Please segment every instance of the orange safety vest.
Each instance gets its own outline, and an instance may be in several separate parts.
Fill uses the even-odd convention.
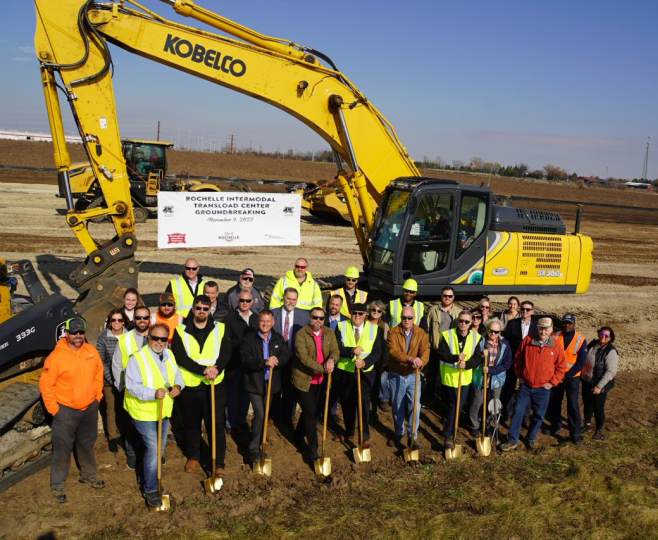
[[[151,327],[157,324],[164,324],[168,328],[169,332],[168,344],[171,345],[175,328],[183,322],[183,316],[174,312],[174,313],[171,317],[167,318],[162,317],[159,312],[151,314]]]
[[[567,371],[571,369],[576,362],[578,353],[583,344],[584,340],[583,336],[579,332],[575,332],[568,349],[564,345],[564,340],[561,330],[553,334],[554,339],[557,339],[560,344],[562,345],[565,352],[566,366]],[[577,372],[574,377],[580,376],[581,372]]]

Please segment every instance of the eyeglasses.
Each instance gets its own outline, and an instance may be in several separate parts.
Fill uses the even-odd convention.
[[[612,334],[604,332],[600,332],[599,335],[599,337],[608,338],[610,338]]]
[[[469,320],[459,319],[458,322],[460,324],[470,324],[471,322],[471,320]]]
[[[250,277],[241,277],[240,279],[245,281],[252,282],[254,281],[254,278]]]
[[[526,312],[530,312],[533,311],[533,308],[522,308],[524,307],[520,308],[520,311]]]
[[[475,315],[475,313],[472,317],[474,318],[472,319],[480,319],[483,317],[480,315]]]
[[[401,316],[401,320],[412,320],[415,318],[412,316]]]
[[[109,320],[112,322],[119,322],[123,323],[124,321],[124,319],[122,318],[113,318]]]
[[[69,334],[72,335],[85,335],[85,331],[83,330],[79,330],[77,331],[69,331]]]
[[[250,303],[254,300],[250,299],[239,299],[239,302],[242,303]]]
[[[443,294],[442,297],[445,298],[454,298],[454,295],[448,294]]]
[[[359,316],[364,316],[365,314],[364,312],[360,312],[359,310],[359,312],[355,311],[356,312],[352,312],[352,315]]]
[[[311,319],[316,320],[324,320],[325,318],[325,316],[315,316],[311,315]]]
[[[165,307],[174,307],[174,304],[172,303],[161,303],[160,306]]]
[[[166,343],[168,341],[168,337],[167,336],[163,337],[159,336],[149,336],[149,340],[150,339],[156,342]]]
[[[308,266],[295,265],[295,268],[298,269],[306,269],[307,267]]]
[[[480,305],[480,309],[484,309],[489,310],[490,308],[490,306],[484,305]]]
[[[210,311],[210,307],[204,306],[196,306],[193,308],[197,311],[202,311],[207,312],[205,311]]]
[[[197,271],[198,269],[198,267],[191,267],[185,266],[185,270],[192,271]]]
[[[372,314],[373,313],[382,313],[382,310],[378,308],[374,308],[370,310]]]
[[[149,316],[139,316],[135,315],[134,318],[134,320],[147,320],[151,317]]]
[[[490,330],[488,331],[491,335],[492,334],[496,335],[501,333],[501,331],[499,330]]]

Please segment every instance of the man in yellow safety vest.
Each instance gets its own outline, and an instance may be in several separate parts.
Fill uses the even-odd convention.
[[[157,474],[157,464],[163,453],[167,438],[166,434],[173,407],[173,398],[177,397],[184,385],[181,373],[177,365],[173,354],[166,349],[169,331],[164,324],[155,324],[149,331],[146,345],[133,353],[130,357],[126,369],[126,391],[124,399],[124,407],[131,418],[136,430],[142,438],[144,449],[143,466],[138,473],[138,479],[148,506],[157,508],[163,505],[158,493]],[[162,400],[162,430],[163,436],[160,450],[157,447],[158,409],[158,400]]]
[[[476,331],[470,329],[472,318],[470,311],[462,310],[457,317],[457,327],[443,332],[438,351],[441,378],[447,411],[444,423],[444,447],[448,449],[454,448],[454,433],[456,409],[459,408],[460,414],[464,404],[467,400],[469,387],[472,379],[472,370],[482,363],[482,352],[477,346],[482,338]],[[458,387],[460,370],[462,369],[460,403],[457,404]]]
[[[224,477],[226,443],[224,426],[225,420],[226,391],[224,381],[224,371],[231,355],[230,336],[223,323],[214,321],[210,315],[211,300],[206,295],[199,295],[193,299],[192,315],[176,328],[171,347],[181,371],[185,387],[181,394],[181,401],[187,462],[184,468],[184,472],[191,473],[198,467],[201,448],[201,421],[203,420],[209,441],[212,433],[211,418],[211,381],[215,379],[215,426],[217,454],[215,476],[220,478]]]
[[[270,309],[278,308],[284,305],[284,293],[287,288],[293,288],[297,290],[298,294],[298,298],[296,307],[308,311],[315,307],[322,307],[322,296],[320,287],[313,278],[310,272],[307,271],[308,267],[308,261],[304,258],[298,258],[295,262],[294,270],[289,271],[277,281],[273,289],[269,305]]]
[[[584,336],[575,330],[575,315],[567,312],[562,319],[562,330],[554,333],[552,338],[562,344],[565,352],[566,364],[566,371],[563,381],[552,388],[547,411],[546,418],[550,423],[552,427],[543,429],[542,433],[557,437],[562,427],[562,403],[565,392],[567,399],[567,411],[568,427],[572,442],[577,446],[581,445],[581,419],[579,403],[579,392],[581,371],[587,361],[588,345]]]
[[[403,307],[410,307],[414,309],[415,317],[413,322],[427,332],[427,324],[425,315],[424,304],[415,299],[418,289],[418,283],[413,279],[407,279],[403,285],[403,293],[401,298],[390,300],[388,314],[390,327],[392,328],[399,325],[401,321],[402,311]]]
[[[187,316],[192,306],[193,300],[196,296],[202,294],[204,289],[205,281],[201,278],[199,265],[195,258],[188,258],[185,263],[182,275],[176,278],[171,279],[164,292],[171,292],[174,296],[176,307],[176,312],[184,317]]]
[[[340,357],[334,371],[335,384],[339,391],[345,426],[345,435],[338,434],[333,440],[339,442],[350,441],[354,440],[358,402],[358,395],[356,369],[361,369],[361,393],[362,403],[364,448],[370,448],[369,418],[371,389],[375,381],[375,373],[374,366],[380,359],[382,352],[382,339],[378,333],[383,331],[376,325],[366,320],[366,305],[357,303],[352,306],[351,319],[339,322],[335,332],[339,347]]]
[[[128,332],[120,335],[112,359],[112,373],[115,387],[119,392],[122,400],[124,396],[125,380],[125,372],[130,356],[146,345],[151,316],[149,308],[139,305],[134,312],[134,320],[135,328]],[[129,416],[125,411],[125,407],[120,406],[117,421],[118,427],[123,437],[127,468],[135,471],[136,463],[135,449],[138,442],[138,435]]]
[[[345,278],[345,283],[343,287],[337,289],[332,291],[327,302],[326,312],[330,310],[330,305],[331,297],[338,294],[343,300],[340,312],[344,316],[349,317],[351,308],[354,303],[366,304],[368,293],[365,291],[357,289],[357,285],[359,277],[359,271],[355,266],[351,266],[346,269],[344,276]]]

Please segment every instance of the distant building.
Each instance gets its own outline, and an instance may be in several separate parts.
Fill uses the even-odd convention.
[[[637,182],[626,182],[625,185],[630,189],[642,190],[649,191],[653,191],[654,187],[651,183]]]
[[[0,139],[17,140],[27,140],[51,142],[52,138],[51,134],[12,131],[0,130]],[[76,143],[81,144],[82,142],[80,136],[65,136],[66,143]]]
[[[580,176],[576,179],[583,181],[586,184],[601,185],[605,185],[607,184],[607,180],[596,177],[588,177]]]

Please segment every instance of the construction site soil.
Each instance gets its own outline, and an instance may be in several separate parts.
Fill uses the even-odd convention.
[[[58,537],[112,536],[111,532],[147,538],[169,536],[224,537],[216,531],[217,520],[244,517],[264,521],[272,519],[284,520],[294,509],[297,519],[303,519],[305,505],[336,492],[359,498],[373,476],[388,479],[412,474],[398,453],[385,445],[392,432],[391,414],[380,414],[372,423],[373,462],[356,466],[351,459],[351,451],[339,444],[327,442],[334,474],[323,482],[315,477],[312,467],[295,448],[290,431],[283,427],[272,429],[269,450],[274,472],[270,479],[253,475],[244,460],[244,434],[227,441],[227,479],[218,497],[206,496],[201,488],[205,473],[183,474],[184,457],[175,442],[169,442],[163,482],[177,504],[174,512],[166,516],[146,512],[122,452],[111,454],[103,436],[96,443],[100,474],[108,488],[98,492],[76,482],[74,465],[67,484],[68,504],[60,506],[51,499],[46,468],[0,495],[0,537],[34,537],[50,531]],[[650,193],[565,185],[494,177],[489,181],[495,194],[577,201],[585,204],[582,231],[594,240],[594,269],[589,291],[583,295],[536,296],[531,299],[544,311],[560,314],[570,311],[576,315],[578,329],[591,340],[600,324],[614,327],[621,360],[617,383],[608,400],[606,431],[656,427],[658,423],[658,361],[657,312],[658,297],[658,196]],[[329,224],[309,215],[302,215],[302,244],[298,249],[272,247],[227,249],[156,250],[157,219],[137,225],[140,290],[146,303],[152,307],[169,280],[180,272],[185,257],[196,256],[206,277],[216,278],[223,290],[234,284],[241,269],[251,266],[257,274],[256,286],[263,289],[290,268],[296,256],[308,257],[311,272],[316,276],[335,275],[362,260],[350,226]],[[82,249],[64,222],[64,200],[56,197],[56,180],[53,172],[0,169],[0,256],[10,260],[31,259],[48,290],[76,298],[67,276],[84,259]],[[327,182],[333,180],[333,165],[258,157],[176,152],[170,154],[170,171],[187,171],[191,174],[304,182]],[[52,145],[33,142],[0,141],[0,164],[52,168]],[[421,463],[443,462],[440,428],[444,410],[423,410],[421,417]],[[575,206],[543,203],[518,203],[514,205],[561,212],[569,230],[574,226]],[[438,171],[421,171],[429,176],[452,178],[468,183],[488,183],[489,177]],[[591,207],[586,203],[605,203],[657,209],[653,211]],[[113,234],[110,224],[91,224],[92,234],[105,238]],[[478,458],[474,445],[464,430],[459,437],[470,442],[464,447],[469,457]],[[591,445],[559,449],[574,459]],[[556,447],[555,439],[540,435],[539,441],[544,448]],[[80,146],[70,146],[73,161],[84,159]]]

